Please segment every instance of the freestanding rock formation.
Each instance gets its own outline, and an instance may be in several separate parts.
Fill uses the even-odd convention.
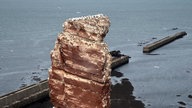
[[[98,14],[98,15],[82,17],[69,19],[65,21],[64,25],[64,29],[62,33],[60,33],[56,42],[54,48],[51,52],[52,65],[49,71],[49,79],[50,97],[53,104],[56,108],[110,108],[110,89],[111,81],[110,83],[111,63],[111,56],[108,49],[106,44],[103,42],[103,38],[105,37],[108,32],[110,24],[108,17],[102,14]]]

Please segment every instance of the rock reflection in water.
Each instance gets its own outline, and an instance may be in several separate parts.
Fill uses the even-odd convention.
[[[121,83],[118,83],[114,85],[112,85],[111,98],[111,108],[144,108],[144,104],[141,102],[143,101],[135,100],[135,96],[133,96],[133,92],[134,88],[131,83],[127,78],[125,78],[121,80]]]

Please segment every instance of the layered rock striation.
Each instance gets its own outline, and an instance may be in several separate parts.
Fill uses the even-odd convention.
[[[108,49],[106,44],[103,42],[103,38],[105,37],[108,32],[110,24],[109,18],[102,14],[98,14],[98,15],[82,17],[69,19],[64,22],[63,27],[63,31],[59,35],[54,48],[51,52],[51,57],[52,65],[49,71],[49,79],[50,97],[53,104],[56,108],[110,108],[110,89],[111,81],[110,83],[111,63],[111,56]]]

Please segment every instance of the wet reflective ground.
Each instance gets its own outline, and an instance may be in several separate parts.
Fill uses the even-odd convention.
[[[192,108],[192,44],[192,16],[191,12],[192,8],[192,0],[144,0],[140,1],[136,0],[91,0],[80,0],[82,1],[72,0],[69,1],[65,0],[14,0],[0,0],[0,95],[13,91],[25,86],[36,83],[40,80],[47,79],[48,75],[47,69],[50,67],[50,51],[53,47],[58,33],[61,32],[63,21],[68,18],[90,15],[101,13],[108,15],[111,22],[110,30],[105,39],[111,51],[114,50],[120,50],[123,54],[131,56],[130,63],[117,69],[116,68],[117,73],[112,73],[113,93],[121,91],[118,96],[112,94],[112,97],[117,97],[122,99],[122,101],[114,99],[112,101],[112,105],[116,106],[120,105],[135,105],[134,102],[140,105],[144,104],[146,108]],[[186,31],[188,35],[148,54],[143,54],[142,49],[146,44],[150,43],[181,31]],[[40,102],[35,108],[41,107],[46,102]],[[118,87],[128,89],[116,90]],[[125,85],[131,85],[129,89]],[[123,98],[122,93],[126,94]],[[135,88],[130,92],[131,88]],[[129,98],[133,100],[125,100]],[[124,79],[129,79],[128,81]]]

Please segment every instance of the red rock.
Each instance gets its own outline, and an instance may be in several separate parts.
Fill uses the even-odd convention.
[[[111,56],[108,49],[106,44],[103,42],[103,38],[105,37],[108,32],[110,24],[108,17],[101,14],[98,15],[68,19],[65,21],[64,26],[63,32],[59,34],[59,35],[54,48],[51,52],[51,57],[52,63],[51,67],[49,71],[49,79],[50,97],[54,107],[59,108],[110,108],[110,88],[111,84],[110,80],[111,68]]]

